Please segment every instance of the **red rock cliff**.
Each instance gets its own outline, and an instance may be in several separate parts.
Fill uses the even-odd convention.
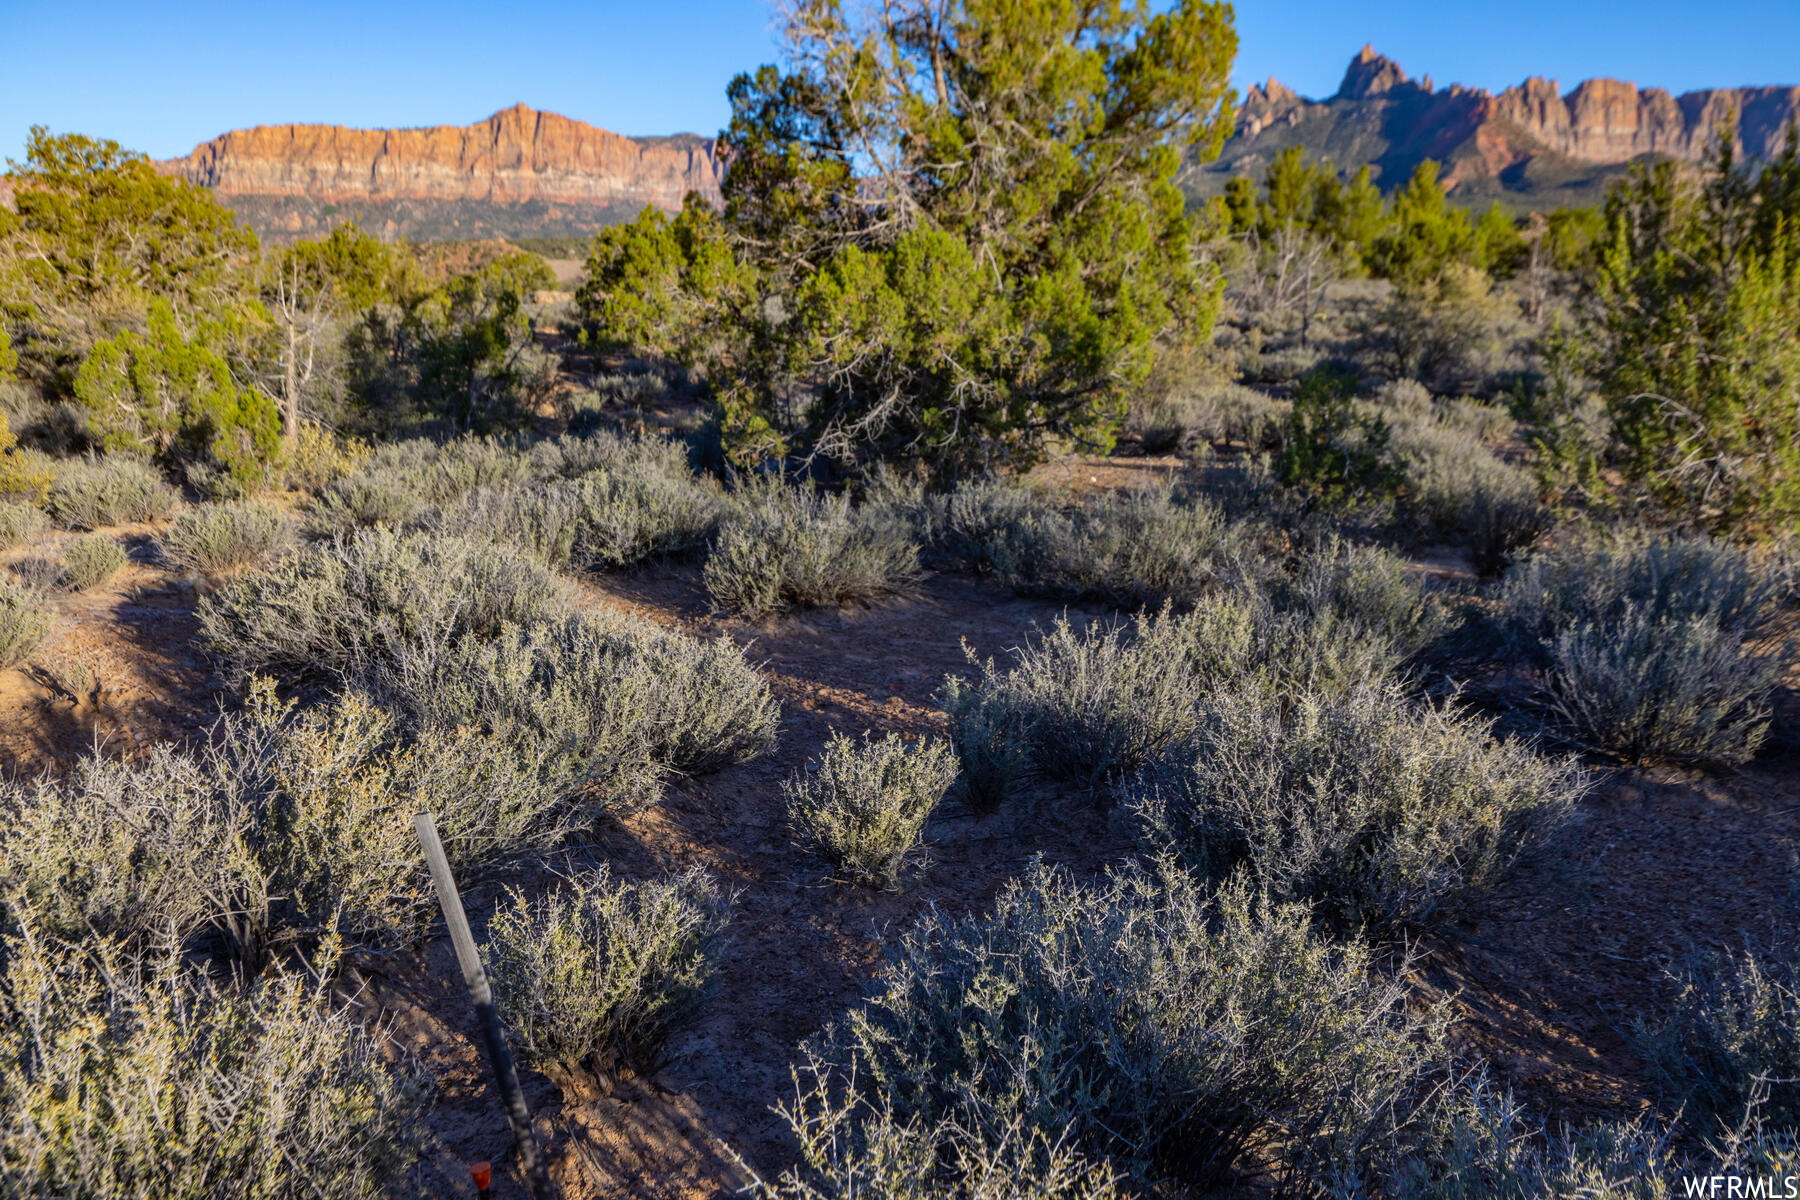
[[[689,190],[717,199],[721,171],[710,140],[691,135],[662,138],[631,138],[520,104],[474,125],[394,130],[361,130],[328,125],[264,126],[227,133],[201,145],[185,157],[158,163],[159,169],[215,190],[228,205],[236,198],[288,198],[329,205],[400,202],[475,202],[503,206],[537,202],[566,209],[678,208]]]

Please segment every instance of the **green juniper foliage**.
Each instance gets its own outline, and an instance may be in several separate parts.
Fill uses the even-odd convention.
[[[1150,370],[1152,339],[1179,326],[1205,336],[1218,292],[1191,252],[1194,228],[1174,178],[1185,156],[1213,157],[1231,128],[1230,65],[1237,47],[1228,6],[1208,0],[1182,0],[1163,12],[1114,3],[1085,7],[1047,2],[1010,10],[958,2],[941,11],[916,1],[866,12],[835,0],[808,0],[784,12],[785,67],[768,66],[732,81],[723,212],[693,204],[673,218],[647,208],[636,222],[603,233],[596,242],[580,304],[602,339],[672,356],[704,370],[720,402],[727,445],[741,463],[796,450],[844,459],[900,455],[943,465],[1030,461],[1056,436],[1109,447],[1127,390]]]

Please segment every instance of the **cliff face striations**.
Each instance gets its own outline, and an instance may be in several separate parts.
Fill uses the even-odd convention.
[[[1239,113],[1237,129],[1220,160],[1199,171],[1195,191],[1215,193],[1232,174],[1258,174],[1268,161],[1292,144],[1350,171],[1367,163],[1385,190],[1399,184],[1423,158],[1439,160],[1451,187],[1471,200],[1499,199],[1520,208],[1594,202],[1608,181],[1634,160],[1657,157],[1698,164],[1714,152],[1717,130],[1728,127],[1740,157],[1766,160],[1782,152],[1790,122],[1800,120],[1800,86],[1707,89],[1680,95],[1610,79],[1589,79],[1565,94],[1554,81],[1535,77],[1497,94],[1458,85],[1437,89],[1428,76],[1414,82],[1398,64],[1366,47],[1350,63],[1338,92],[1325,100],[1308,100],[1275,80],[1249,88]]]
[[[665,138],[631,138],[520,104],[472,126],[390,130],[360,130],[327,125],[267,126],[227,133],[200,146],[185,157],[158,163],[159,169],[209,188],[265,235],[290,236],[316,232],[352,217],[372,231],[414,238],[528,236],[585,232],[631,216],[647,205],[676,210],[690,190],[717,200],[721,170],[710,140],[688,134]]]

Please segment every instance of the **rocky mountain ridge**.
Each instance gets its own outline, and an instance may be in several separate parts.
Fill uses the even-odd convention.
[[[1676,96],[1662,89],[1605,78],[1588,79],[1565,93],[1556,82],[1536,76],[1497,94],[1456,84],[1439,90],[1428,75],[1414,82],[1397,63],[1366,46],[1351,60],[1337,93],[1323,100],[1308,100],[1273,78],[1248,90],[1239,111],[1238,126],[1220,159],[1201,170],[1200,192],[1216,191],[1231,174],[1254,173],[1289,145],[1297,144],[1349,171],[1368,162],[1383,189],[1400,184],[1422,158],[1443,162],[1448,184],[1469,198],[1492,197],[1522,208],[1592,200],[1598,187],[1632,161],[1659,156],[1696,164],[1712,153],[1718,129],[1728,126],[1741,156],[1767,160],[1783,150],[1789,124],[1800,119],[1800,85],[1706,89]]]
[[[635,139],[520,103],[473,125],[402,129],[354,129],[329,125],[264,126],[225,133],[181,158],[158,162],[158,169],[214,190],[220,199],[266,236],[306,236],[353,217],[373,232],[424,240],[452,237],[537,236],[585,232],[631,216],[647,205],[674,210],[690,190],[717,199],[721,170],[711,140],[690,134]]]

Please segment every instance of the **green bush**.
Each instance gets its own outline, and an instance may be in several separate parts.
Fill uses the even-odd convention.
[[[568,484],[579,515],[579,533],[574,547],[577,560],[588,569],[611,569],[630,565],[651,557],[681,552],[704,544],[719,520],[720,504],[716,491],[703,485],[682,466],[678,473],[637,470],[598,470],[575,478]]]
[[[284,512],[274,504],[261,501],[228,501],[208,504],[186,510],[177,517],[157,541],[160,558],[173,569],[209,575],[221,575],[261,564],[286,549],[292,539],[292,528]]]
[[[416,489],[416,481],[405,477],[352,475],[332,480],[318,493],[308,511],[308,525],[316,532],[329,535],[349,533],[357,529],[387,525],[402,525],[420,515],[428,505],[424,495]]]
[[[1584,788],[1573,764],[1548,761],[1515,744],[1493,741],[1488,727],[1448,707],[1417,706],[1387,685],[1358,685],[1336,696],[1302,694],[1289,700],[1260,689],[1213,692],[1191,739],[1127,789],[1127,799],[1147,849],[1172,855],[1204,876],[1218,880],[1242,869],[1261,893],[1283,901],[1303,901],[1341,931],[1368,926],[1390,932],[1441,923],[1454,915],[1468,896],[1496,879],[1535,835],[1567,814]]]
[[[72,460],[61,465],[45,503],[50,516],[64,528],[92,530],[117,525],[161,519],[173,509],[178,497],[156,469],[142,460],[113,456],[94,459]]]
[[[115,539],[105,534],[93,533],[78,538],[68,545],[63,553],[62,567],[58,580],[60,586],[75,592],[87,591],[104,585],[125,566],[127,560],[124,550]]]
[[[1389,423],[1377,413],[1364,412],[1354,403],[1354,378],[1326,368],[1311,371],[1298,383],[1273,466],[1279,481],[1311,502],[1338,509],[1352,509],[1390,499],[1401,481],[1391,459]]]
[[[0,577],[0,671],[20,664],[35,651],[42,642],[49,630],[49,615],[36,591],[13,579]]]
[[[1484,574],[1498,574],[1517,552],[1530,546],[1552,524],[1551,512],[1538,500],[1533,479],[1523,471],[1498,459],[1469,431],[1430,419],[1395,421],[1392,445],[1403,479],[1402,510],[1420,530],[1442,537],[1467,541],[1477,570]]]
[[[917,546],[902,530],[852,509],[846,496],[824,496],[804,487],[789,487],[773,481],[748,487],[734,497],[704,568],[705,583],[715,602],[748,618],[758,618],[774,612],[863,600],[899,591],[919,577]]]
[[[1094,888],[1076,885],[1066,872],[1038,867],[1000,893],[992,915],[958,918],[932,910],[899,941],[867,1000],[810,1044],[812,1080],[853,1087],[879,1110],[924,1131],[946,1121],[976,1136],[1012,1129],[1107,1161],[1126,1174],[1200,1192],[1252,1161],[1281,1175],[1341,1176],[1376,1148],[1407,1110],[1417,1082],[1444,1057],[1434,1017],[1411,1015],[1407,988],[1377,969],[1359,944],[1332,945],[1313,932],[1304,908],[1256,902],[1240,887],[1209,896],[1177,873],[1159,881],[1131,875]]]
[[[7,1195],[274,1200],[319,1196],[370,1197],[414,1194],[409,1173],[424,1147],[424,1079],[384,1036],[319,983],[280,973],[241,991],[205,980],[171,952],[140,963],[102,940],[58,945],[33,928],[28,919],[5,946],[6,973],[0,985],[0,1175]]]
[[[985,692],[953,676],[947,680],[940,702],[948,720],[951,746],[956,754],[962,780],[971,806],[978,812],[993,812],[1004,802],[1027,767],[1026,732],[1020,711],[1003,703],[988,703]]]
[[[999,579],[1020,591],[1074,599],[1100,599],[1128,605],[1191,604],[1211,588],[1240,579],[1245,571],[1243,538],[1213,505],[1200,498],[1179,496],[1172,487],[1164,486],[1105,496],[1064,513],[1036,511],[999,531],[986,555]]]
[[[569,585],[522,551],[466,537],[376,529],[291,552],[265,570],[237,578],[200,603],[200,625],[211,646],[242,672],[277,668],[312,675],[342,674],[363,660],[390,657],[404,647],[470,633],[491,637],[504,627],[558,614],[569,608]]]
[[[748,1191],[759,1200],[843,1200],[854,1195],[872,1200],[1123,1200],[1116,1172],[1042,1132],[1026,1130],[1018,1118],[996,1131],[966,1129],[951,1119],[932,1125],[898,1119],[891,1109],[815,1076],[795,1100],[777,1109],[799,1147],[800,1162],[771,1183],[756,1178]]]
[[[903,868],[917,852],[920,834],[934,807],[956,778],[956,764],[949,748],[937,739],[911,746],[893,733],[876,742],[865,733],[860,745],[841,733],[833,733],[819,758],[816,771],[794,775],[784,786],[790,819],[802,840],[831,862],[845,881],[870,888],[897,890]]]
[[[168,745],[157,745],[144,763],[133,765],[97,757],[82,758],[68,777],[0,782],[0,878],[8,907],[28,909],[43,932],[74,941],[94,933],[138,947],[159,936],[181,941],[212,921],[223,901],[237,890],[231,856],[235,816],[214,801],[218,781],[202,759],[180,754]]]
[[[38,508],[30,504],[0,500],[0,549],[8,549],[32,540],[45,530],[49,523],[44,513]]]
[[[1055,508],[1048,500],[1022,485],[1010,480],[983,477],[959,485],[942,500],[942,511],[931,524],[929,532],[934,541],[970,567],[989,573],[996,568],[996,553],[1004,551],[1009,531],[1035,520],[1050,520]]]
[[[1791,652],[1783,636],[1782,581],[1741,550],[1700,537],[1646,541],[1619,539],[1575,546],[1531,559],[1511,572],[1502,595],[1515,633],[1543,671],[1549,706],[1576,739],[1638,760],[1653,756],[1742,763],[1754,756],[1766,736],[1776,690]]]
[[[1653,1020],[1637,1020],[1637,1042],[1665,1084],[1669,1100],[1700,1126],[1735,1127],[1751,1115],[1775,1128],[1800,1129],[1800,957],[1791,946],[1760,958],[1753,953],[1722,956],[1689,968],[1676,977],[1678,993],[1672,1009]]]
[[[699,1012],[709,995],[733,901],[707,873],[695,867],[663,879],[636,883],[614,881],[604,865],[571,877],[534,902],[515,889],[494,916],[486,945],[501,1014],[528,1062],[569,1075],[586,1070],[608,1083],[623,1070],[646,1077],[667,1064],[670,1036]]]
[[[465,871],[522,849],[547,849],[593,820],[581,798],[546,787],[540,765],[522,757],[507,731],[429,724],[406,729],[367,697],[352,692],[300,714],[276,700],[266,681],[253,687],[247,712],[223,719],[191,753],[162,749],[141,765],[85,760],[71,777],[7,785],[0,797],[8,828],[0,834],[0,880],[67,937],[88,929],[138,945],[162,935],[182,940],[210,929],[224,940],[226,952],[254,970],[282,946],[312,947],[334,937],[355,945],[387,945],[416,930],[431,910],[430,882],[410,823],[418,811],[434,812],[452,864]]]
[[[1187,660],[1187,623],[1166,613],[1161,617],[1140,616],[1133,627],[1094,625],[1078,632],[1065,618],[1059,618],[1050,631],[1015,652],[1016,665],[1003,675],[991,659],[981,665],[982,677],[970,694],[955,684],[946,695],[959,725],[978,719],[1001,728],[1021,730],[1033,765],[1052,778],[1092,786],[1113,782],[1133,773],[1191,732],[1203,686]]]
[[[976,662],[978,680],[949,682],[942,699],[978,805],[998,801],[1028,761],[1050,778],[1092,787],[1118,784],[1196,731],[1203,701],[1216,688],[1255,688],[1284,703],[1305,692],[1340,694],[1358,683],[1394,678],[1434,624],[1434,616],[1388,555],[1335,546],[1304,560],[1296,574],[1274,581],[1269,590],[1242,589],[1203,598],[1189,613],[1141,614],[1130,626],[1091,625],[1079,631],[1063,617],[1045,634],[1014,651],[1012,668],[1003,672],[994,661]]]

